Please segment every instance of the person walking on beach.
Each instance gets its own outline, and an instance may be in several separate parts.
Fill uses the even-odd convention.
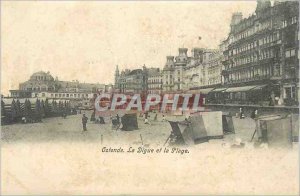
[[[165,122],[166,120],[165,116],[166,115],[162,114],[162,122]]]
[[[116,118],[118,123],[120,123],[120,118],[118,114],[117,113]]]
[[[258,109],[254,109],[251,114],[251,118],[254,119],[258,117]]]
[[[86,125],[88,120],[88,119],[85,115],[84,113],[82,119],[83,131],[87,131]]]
[[[240,119],[244,119],[245,118],[244,111],[244,110],[241,106],[240,111]]]
[[[150,121],[148,120],[148,116],[149,115],[145,116],[144,124],[148,124],[151,125]]]

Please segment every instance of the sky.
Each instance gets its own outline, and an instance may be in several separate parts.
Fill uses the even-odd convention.
[[[256,1],[187,1],[183,2],[175,1],[128,1],[124,2],[118,1],[111,2],[103,1],[90,1],[86,2],[80,1],[3,1],[1,5],[1,94],[8,95],[10,89],[18,89],[19,83],[28,80],[31,74],[38,71],[49,72],[60,80],[79,80],[80,82],[113,83],[116,65],[119,65],[119,69],[130,69],[141,68],[144,64],[148,67],[158,67],[163,68],[167,55],[177,56],[179,47],[185,47],[189,49],[189,55],[192,47],[217,48],[220,42],[228,36],[231,17],[233,12],[242,12],[244,17],[248,17],[255,11]]]

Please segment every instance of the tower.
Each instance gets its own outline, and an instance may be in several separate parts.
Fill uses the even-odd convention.
[[[243,16],[241,12],[237,12],[233,13],[231,20],[230,26],[231,30],[232,32],[233,30],[235,25],[237,25],[243,18]]]
[[[175,65],[178,66],[185,66],[187,62],[188,57],[187,54],[188,49],[186,48],[179,48],[178,51],[179,51],[179,55],[175,57],[176,62]]]
[[[115,76],[115,87],[118,88],[119,87],[118,82],[119,84],[118,80],[119,82],[119,75],[120,77],[119,72],[118,65],[116,65]]]
[[[263,12],[264,9],[267,8],[271,7],[271,3],[270,0],[257,0],[257,2],[256,13],[259,14],[262,12]]]

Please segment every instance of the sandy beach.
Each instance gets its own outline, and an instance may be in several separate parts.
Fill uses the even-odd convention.
[[[299,190],[298,147],[298,142],[290,149],[254,149],[249,146],[241,149],[232,149],[228,146],[234,143],[236,137],[241,138],[243,142],[249,142],[255,126],[252,119],[233,119],[235,127],[236,134],[225,135],[223,139],[214,140],[198,145],[186,147],[180,147],[172,153],[172,147],[162,146],[170,133],[171,128],[168,122],[160,122],[160,115],[157,122],[151,121],[151,125],[144,124],[142,118],[138,118],[139,129],[135,131],[116,131],[111,129],[111,124],[100,125],[90,122],[87,124],[88,132],[82,132],[81,115],[75,115],[64,118],[54,118],[44,119],[42,123],[29,124],[23,125],[19,124],[2,126],[2,162],[1,166],[2,176],[2,194],[66,194],[112,194],[142,194],[249,194],[253,195],[270,194],[279,194],[290,195],[297,194]],[[103,152],[103,147],[115,149],[122,148],[124,152]],[[153,149],[153,153],[138,153],[139,148]],[[172,117],[167,116],[167,120],[181,120],[185,117]],[[169,153],[164,152],[165,148],[169,149]],[[160,153],[154,152],[162,148]],[[130,148],[136,150],[130,153]],[[269,183],[276,179],[276,183]]]

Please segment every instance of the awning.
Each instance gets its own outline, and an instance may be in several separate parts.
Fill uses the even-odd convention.
[[[262,84],[264,85],[259,85],[252,89],[251,88],[251,92],[253,90],[261,90],[265,87],[269,85],[267,84]]]
[[[218,88],[211,91],[212,92],[221,92],[226,90],[228,88]]]
[[[207,88],[205,89],[198,89],[188,90],[187,93],[200,94],[208,94],[211,90],[212,92],[213,88]]]
[[[258,86],[256,85],[252,85],[254,86],[249,86],[235,87],[229,88],[224,91],[226,92],[242,92],[251,90],[256,87]]]

